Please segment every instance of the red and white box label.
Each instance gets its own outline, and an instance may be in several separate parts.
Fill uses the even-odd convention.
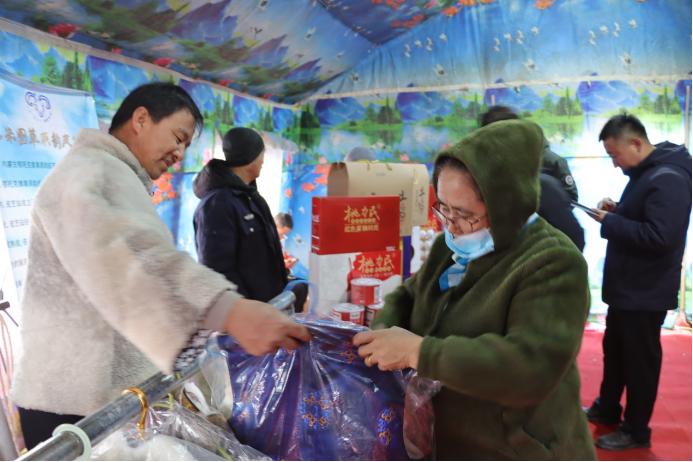
[[[380,281],[379,300],[402,284],[401,267],[401,254],[399,250],[389,251],[349,253],[329,255],[310,254],[310,282],[316,286],[318,291],[317,314],[329,317],[335,304],[348,302],[355,299],[349,293],[354,290],[353,281],[360,279],[375,279]],[[371,290],[371,298],[376,297],[375,290]],[[361,302],[371,301],[361,298]],[[371,303],[359,303],[366,306]],[[361,289],[357,287],[357,293]]]
[[[397,249],[399,245],[399,200],[397,196],[367,196],[365,197],[312,197],[312,208],[311,251],[320,255]]]

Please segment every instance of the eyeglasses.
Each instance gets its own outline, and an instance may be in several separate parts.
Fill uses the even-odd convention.
[[[454,216],[450,217],[448,216],[451,212],[447,206],[437,203],[431,207],[436,217],[444,227],[450,226],[451,224],[457,227],[457,228],[466,232],[470,232],[474,231],[474,226],[480,222],[486,215],[476,217],[474,216]],[[469,229],[465,231],[464,223],[468,224]]]

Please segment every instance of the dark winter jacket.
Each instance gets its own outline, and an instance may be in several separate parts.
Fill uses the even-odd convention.
[[[470,262],[461,283],[444,292],[440,291],[439,277],[452,263],[452,254],[441,235],[433,244],[430,255],[420,270],[385,299],[385,306],[374,322],[400,326],[424,337],[418,360],[418,374],[442,381],[443,388],[434,398],[437,458],[484,460],[520,459],[539,460],[595,459],[594,445],[580,401],[580,381],[575,359],[579,350],[589,306],[589,296],[586,261],[571,241],[540,217],[527,226],[528,219],[537,209],[539,194],[538,174],[542,147],[540,128],[533,123],[520,120],[494,122],[476,131],[439,155],[454,156],[465,164],[478,184],[486,205],[495,251]]]
[[[544,139],[544,145],[541,172],[549,175],[559,180],[564,190],[568,193],[570,200],[577,202],[578,200],[578,190],[570,170],[566,159],[553,152],[550,148],[549,143]]]
[[[248,298],[263,301],[267,301],[280,293],[287,284],[287,276],[280,242],[271,212],[266,202],[258,192],[254,183],[247,185],[221,161],[215,159],[209,162],[194,180],[194,192],[201,200],[195,211],[194,218],[195,236],[199,262],[215,270],[237,285],[238,292]]]
[[[573,214],[573,208],[570,202],[570,197],[563,187],[560,181],[553,177],[544,173],[540,173],[540,185],[541,189],[539,210],[538,214],[550,224],[568,236],[581,252],[584,248],[585,243],[584,236],[584,231]]]
[[[608,241],[603,277],[602,300],[612,308],[635,310],[668,310],[678,306],[677,294],[679,289],[682,259],[691,209],[691,157],[685,147],[665,142],[657,145],[655,150],[636,167],[624,172],[630,179],[614,212],[606,215],[601,227],[601,236]]]

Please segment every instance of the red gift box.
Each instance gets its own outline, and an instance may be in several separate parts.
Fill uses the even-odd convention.
[[[341,197],[334,196],[330,197],[312,197],[312,228],[311,251],[320,255],[397,249],[399,244],[399,198],[395,196],[381,196]]]

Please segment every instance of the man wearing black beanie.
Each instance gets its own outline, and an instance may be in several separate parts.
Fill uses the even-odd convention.
[[[222,274],[230,281],[237,285],[237,290],[242,296],[266,302],[281,292],[287,284],[287,273],[284,263],[282,249],[272,214],[265,200],[258,192],[255,180],[259,177],[263,164],[265,147],[261,136],[251,128],[237,127],[228,131],[223,138],[223,149],[226,160],[212,159],[195,178],[193,187],[196,195],[201,199],[194,214],[194,227],[199,262]]]

